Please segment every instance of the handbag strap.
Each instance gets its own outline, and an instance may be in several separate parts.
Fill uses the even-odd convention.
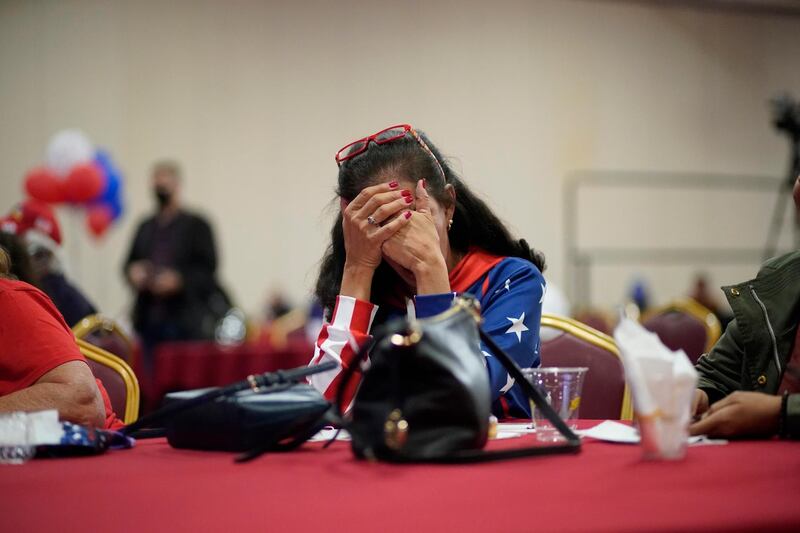
[[[503,365],[509,374],[536,406],[553,425],[559,432],[563,436],[569,441],[574,441],[580,443],[580,439],[564,421],[559,416],[553,409],[541,394],[523,375],[521,370],[514,360],[500,347],[496,343],[482,328],[479,328],[480,338],[493,354]]]

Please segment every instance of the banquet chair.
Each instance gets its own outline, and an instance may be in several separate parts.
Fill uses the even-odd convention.
[[[598,309],[586,308],[578,311],[573,314],[574,319],[602,333],[609,335],[611,334],[613,330],[614,318],[611,313]]]
[[[541,326],[551,328],[560,332],[559,336],[541,342],[541,367],[589,367],[585,377],[579,411],[579,417],[587,419],[611,419],[632,420],[633,414],[631,394],[625,380],[623,363],[614,340],[609,336],[573,319],[544,313],[541,320]]]
[[[139,383],[130,366],[122,359],[108,352],[81,339],[77,339],[76,341],[81,352],[86,359],[95,377],[101,380],[108,394],[113,409],[123,420],[125,424],[130,424],[138,418],[140,397]]]
[[[694,300],[687,298],[674,301],[663,307],[654,310],[645,314],[642,319],[642,325],[647,329],[657,334],[663,343],[672,350],[682,349],[694,365],[703,353],[707,353],[715,345],[721,334],[721,324],[714,313]]]
[[[77,339],[82,339],[93,345],[113,354],[125,361],[129,366],[134,366],[135,346],[131,339],[115,321],[99,314],[94,314],[81,319],[72,329],[73,333]]]

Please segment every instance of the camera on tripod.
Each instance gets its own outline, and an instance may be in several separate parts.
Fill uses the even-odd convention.
[[[787,203],[791,206],[794,186],[800,172],[800,102],[787,93],[770,100],[770,105],[772,109],[772,124],[779,133],[784,133],[789,136],[790,146],[790,156],[787,175],[780,186],[776,200],[764,255],[765,260],[774,256],[777,250],[778,240],[783,222]],[[794,218],[794,249],[800,249],[800,210]]]
[[[771,100],[770,102],[773,114],[773,124],[776,129],[789,135],[796,141],[800,136],[800,103],[787,93]]]

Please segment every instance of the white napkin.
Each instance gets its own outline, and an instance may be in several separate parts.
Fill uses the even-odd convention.
[[[665,347],[656,334],[648,331],[639,324],[627,318],[623,318],[613,333],[623,359],[627,381],[632,390],[635,409],[642,436],[641,441],[646,457],[675,459],[683,457],[688,439],[688,427],[690,420],[691,403],[697,383],[697,373],[682,349],[674,352]]]
[[[589,437],[607,442],[626,444],[637,444],[641,441],[639,431],[633,426],[610,420],[606,420],[591,428],[577,431],[578,434],[583,437]],[[693,436],[688,439],[688,446],[717,445],[723,445],[729,442],[723,439],[710,439],[705,436]]]

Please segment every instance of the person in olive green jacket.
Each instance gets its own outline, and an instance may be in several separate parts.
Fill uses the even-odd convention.
[[[734,313],[735,318],[712,350],[697,362],[699,381],[694,404],[695,416],[703,416],[690,426],[690,432],[694,435],[704,434],[723,437],[748,436],[771,436],[777,434],[783,437],[800,438],[800,370],[797,360],[800,356],[800,341],[796,342],[800,317],[800,251],[796,251],[766,262],[754,280],[723,288]],[[800,175],[794,186],[795,202],[800,212]],[[790,362],[794,352],[795,360]]]

